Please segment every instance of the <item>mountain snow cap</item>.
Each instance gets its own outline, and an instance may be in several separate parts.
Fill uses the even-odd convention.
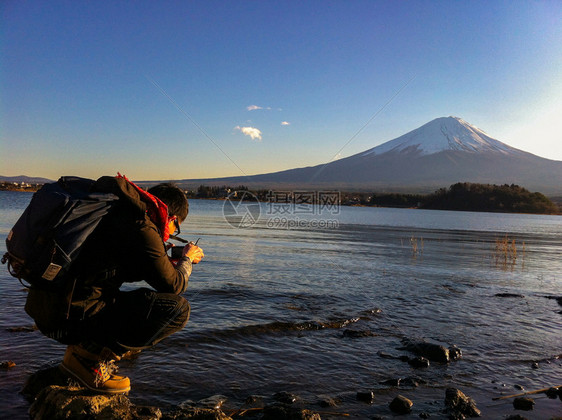
[[[372,154],[377,155],[389,152],[400,153],[415,153],[421,155],[427,155],[449,150],[472,152],[476,153],[489,152],[498,152],[506,154],[519,154],[523,152],[488,136],[485,132],[458,117],[450,116],[435,119],[420,127],[395,139],[375,147],[365,152],[363,156]]]

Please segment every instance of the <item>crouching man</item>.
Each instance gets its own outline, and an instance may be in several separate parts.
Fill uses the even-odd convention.
[[[173,184],[160,184],[145,192],[122,176],[99,178],[94,185],[94,191],[114,194],[120,199],[85,242],[79,256],[72,266],[71,280],[62,292],[31,287],[25,308],[43,334],[68,346],[61,365],[61,370],[91,390],[106,393],[124,393],[130,390],[130,379],[115,374],[114,365],[125,353],[151,347],[166,337],[182,329],[188,321],[190,310],[188,302],[181,294],[186,290],[192,267],[204,257],[202,249],[191,243],[184,247],[180,260],[175,265],[168,259],[166,242],[171,234],[179,233],[179,226],[188,215],[188,202],[184,193]],[[144,281],[152,288],[144,287],[133,289],[129,286],[121,290],[123,284]]]

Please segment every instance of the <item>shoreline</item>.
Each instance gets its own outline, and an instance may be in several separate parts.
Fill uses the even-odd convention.
[[[354,201],[347,200],[347,201],[338,203],[337,205],[348,207],[375,208],[405,209],[420,210],[454,211],[465,212],[487,213],[510,214],[550,215],[553,216],[562,216],[562,203],[554,202],[552,203],[560,209],[558,212],[528,212],[510,211],[498,209],[489,210],[481,210],[469,208],[436,208],[425,208],[422,206],[388,206],[377,204],[370,204]],[[192,199],[216,201],[240,201],[235,198],[223,197],[199,197],[187,195],[188,199]],[[24,188],[0,188],[0,191],[20,192],[35,193],[42,185],[36,187]],[[305,206],[319,206],[319,204],[304,203]],[[276,203],[273,204],[283,205],[287,203]],[[352,194],[348,192],[342,192],[345,194]],[[260,203],[259,198],[256,202]],[[250,190],[249,192],[253,194]]]
[[[212,419],[225,420],[244,417],[265,420],[290,420],[294,419],[313,420],[348,417],[383,419],[400,415],[416,418],[461,418],[499,415],[503,418],[524,418],[525,412],[546,414],[548,419],[558,411],[545,408],[547,400],[552,407],[559,406],[562,399],[562,386],[555,386],[539,390],[515,392],[511,395],[490,398],[497,403],[504,402],[503,410],[490,410],[491,404],[479,408],[475,400],[458,388],[443,386],[433,392],[429,389],[423,390],[391,384],[384,388],[375,389],[369,388],[337,395],[317,395],[315,401],[289,391],[280,391],[268,396],[258,395],[248,395],[241,403],[219,394],[196,400],[187,399],[178,404],[164,404],[158,405],[146,404],[141,400],[138,405],[129,394],[101,394],[90,391],[71,383],[58,367],[54,366],[34,373],[30,376],[21,392],[28,402],[30,418],[74,418],[85,412],[89,412],[92,418],[107,418],[108,413],[115,418],[176,420],[188,418],[193,419]],[[431,393],[436,399],[427,401]]]

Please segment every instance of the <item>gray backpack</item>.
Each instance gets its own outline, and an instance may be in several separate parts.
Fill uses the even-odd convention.
[[[116,195],[108,193],[91,192],[94,180],[76,177],[61,177],[57,182],[46,184],[34,194],[30,203],[9,233],[6,242],[8,252],[1,258],[4,265],[7,261],[9,272],[23,283],[22,279],[36,287],[58,287],[64,284],[65,280],[85,241],[118,200]]]

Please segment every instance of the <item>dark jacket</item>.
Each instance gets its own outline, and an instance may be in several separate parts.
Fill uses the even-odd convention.
[[[119,197],[118,202],[86,241],[77,260],[73,266],[71,278],[65,290],[54,291],[31,288],[29,293],[25,309],[45,334],[52,335],[52,331],[64,328],[68,322],[75,323],[88,318],[94,317],[108,305],[112,304],[123,283],[144,281],[158,292],[181,294],[186,290],[191,269],[191,263],[188,257],[182,258],[176,268],[170,261],[166,253],[166,248],[158,229],[146,214],[146,204],[141,200],[137,191],[124,178],[102,177],[94,185],[95,191],[112,193]]]

